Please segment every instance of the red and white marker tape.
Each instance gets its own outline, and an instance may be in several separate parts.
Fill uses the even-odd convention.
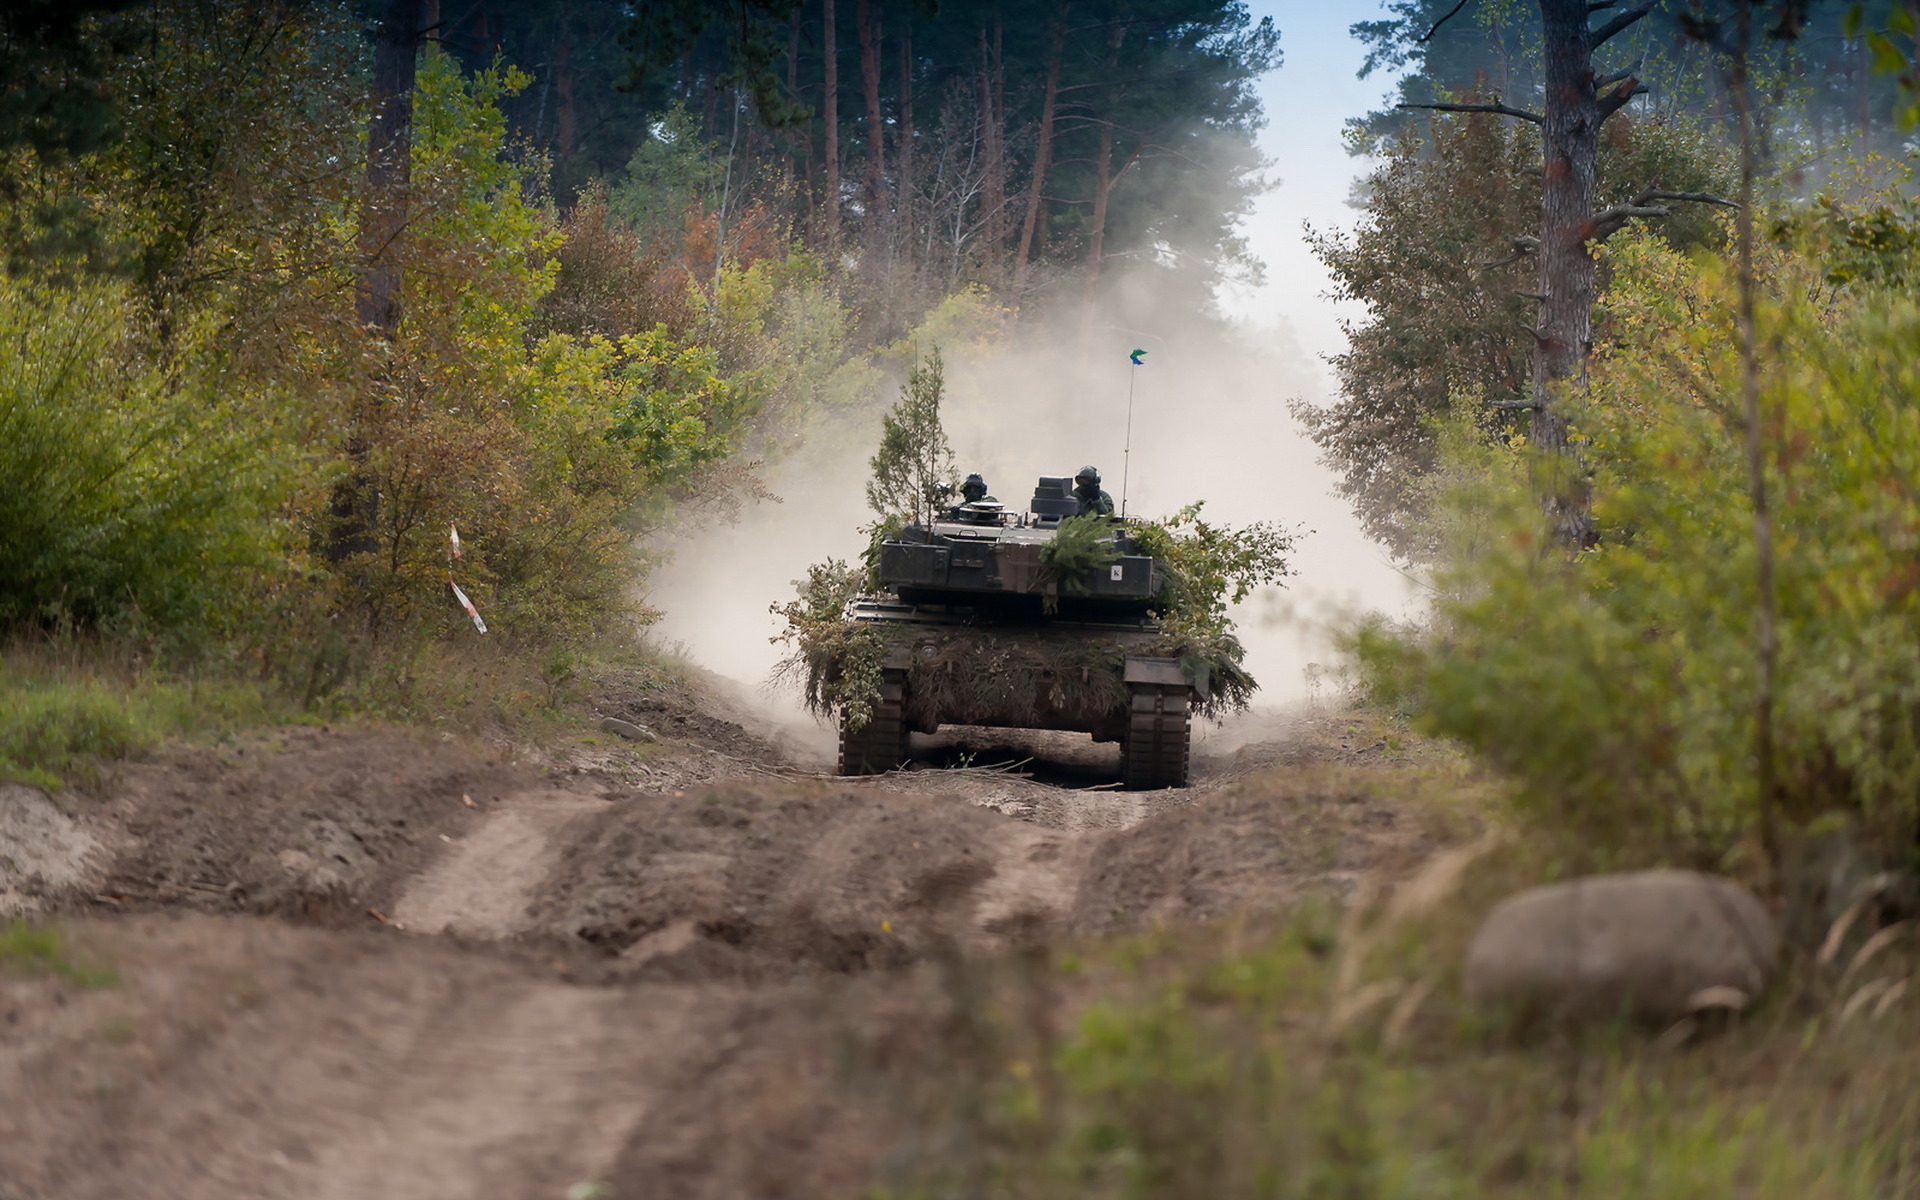
[[[486,624],[473,603],[452,578],[452,561],[461,558],[461,547],[457,528],[451,521],[449,525],[450,541],[450,558],[448,584],[454,595],[479,632],[483,634],[488,632]]]

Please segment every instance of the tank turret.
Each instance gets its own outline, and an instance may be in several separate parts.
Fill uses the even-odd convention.
[[[1041,476],[1026,514],[1009,512],[996,500],[967,501],[928,525],[910,524],[880,546],[877,575],[882,586],[909,603],[1036,609],[1063,616],[1096,615],[1111,617],[1143,614],[1165,582],[1154,558],[1141,552],[1121,522],[1112,523],[1112,551],[1099,566],[1078,569],[1063,578],[1064,567],[1045,552],[1058,535],[1061,521],[1079,512],[1069,477]]]

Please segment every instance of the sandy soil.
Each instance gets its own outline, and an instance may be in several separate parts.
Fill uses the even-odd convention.
[[[0,1197],[316,1197],[811,1196],[860,1192],[901,1132],[896,1105],[847,1085],[844,1047],[882,1045],[938,1023],[942,970],[1015,944],[1270,907],[1310,889],[1337,894],[1373,864],[1425,854],[1432,839],[1366,790],[1302,763],[1363,764],[1383,747],[1342,745],[1338,720],[1305,718],[1216,739],[1192,789],[1132,795],[1111,789],[1113,749],[1062,736],[979,733],[916,740],[917,770],[855,781],[821,775],[807,738],[766,734],[724,696],[614,696],[609,711],[653,728],[664,740],[643,747],[597,736],[522,765],[392,731],[282,730],[221,748],[182,748],[126,770],[100,798],[0,788],[0,903],[57,917],[77,962],[111,967],[115,982],[0,971]]]

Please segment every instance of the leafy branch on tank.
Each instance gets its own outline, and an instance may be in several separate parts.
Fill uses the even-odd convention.
[[[1085,580],[1096,572],[1104,572],[1122,557],[1116,536],[1117,522],[1101,514],[1086,513],[1061,520],[1053,538],[1038,550],[1038,559],[1045,569],[1047,580],[1055,585],[1055,591],[1043,596],[1043,609],[1049,616],[1058,611],[1058,591],[1079,595],[1090,594]]]
[[[883,646],[876,630],[846,618],[848,603],[867,588],[867,569],[834,558],[809,566],[807,579],[796,581],[797,596],[786,604],[770,604],[770,612],[786,619],[787,629],[769,641],[789,644],[793,648],[775,667],[772,683],[776,686],[797,685],[809,710],[824,719],[837,711],[852,729],[865,729],[879,703]]]
[[[1244,665],[1244,647],[1234,632],[1228,608],[1262,585],[1279,585],[1296,573],[1288,561],[1300,532],[1269,521],[1236,528],[1201,520],[1197,502],[1160,521],[1138,520],[1124,524],[1093,514],[1062,519],[1056,537],[1040,550],[1040,560],[1065,592],[1085,594],[1085,578],[1121,559],[1116,536],[1123,533],[1139,553],[1153,555],[1167,579],[1151,610],[1161,626],[1149,652],[1180,660],[1184,667],[1211,680],[1195,711],[1214,721],[1247,708],[1258,685]],[[1000,712],[1035,706],[1029,697],[1048,697],[1057,708],[1094,710],[1125,690],[1122,678],[1126,653],[1112,646],[1092,650],[1084,641],[1010,636],[1002,631],[957,628],[922,640],[907,669],[910,694],[920,703],[951,713]],[[872,625],[848,618],[847,607],[855,597],[872,591],[880,544],[899,533],[900,522],[882,523],[871,529],[871,544],[860,567],[835,559],[811,567],[794,600],[770,608],[787,621],[787,630],[772,640],[794,647],[776,669],[775,683],[797,685],[810,711],[825,719],[837,714],[855,730],[864,728],[879,700],[884,646]]]

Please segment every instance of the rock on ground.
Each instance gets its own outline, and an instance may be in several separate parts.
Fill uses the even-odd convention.
[[[1710,988],[1732,988],[1750,999],[1763,988],[1778,959],[1779,937],[1769,914],[1752,892],[1731,881],[1692,871],[1652,870],[1586,878],[1530,889],[1500,902],[1482,923],[1468,947],[1465,976],[1466,992],[1475,1003],[1555,1016],[1604,1018],[1627,1014],[1653,1019],[1675,1019],[1696,1007],[1701,993]]]

